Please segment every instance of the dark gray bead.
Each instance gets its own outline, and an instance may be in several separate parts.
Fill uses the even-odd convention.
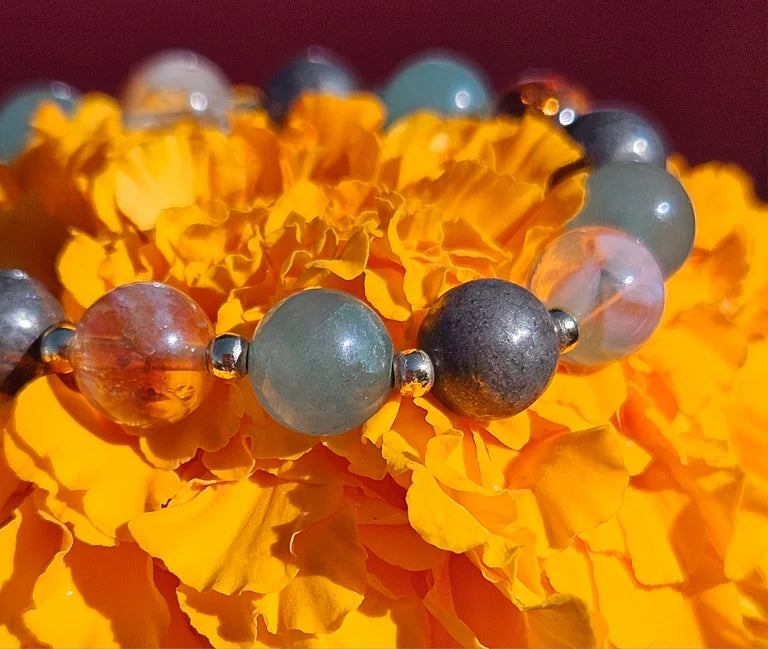
[[[27,382],[42,372],[42,364],[30,352],[38,338],[52,325],[62,321],[64,317],[60,304],[41,283],[20,270],[1,269],[0,274],[0,393],[13,394]]]
[[[432,393],[451,410],[473,418],[484,420],[508,417],[523,411],[540,396],[552,379],[558,362],[558,342],[553,320],[545,306],[529,291],[513,283],[498,279],[482,279],[465,283],[445,293],[433,304],[422,323],[417,344],[434,361],[435,381]]]
[[[568,128],[569,135],[584,147],[586,159],[595,167],[616,162],[641,162],[666,168],[666,147],[663,139],[650,123],[633,113],[622,110],[600,110],[580,116]]]
[[[312,92],[344,97],[357,91],[359,85],[355,75],[338,57],[323,48],[311,47],[304,53],[296,57],[279,70],[266,87],[266,107],[272,119],[278,122],[282,121],[297,98],[304,92]]]

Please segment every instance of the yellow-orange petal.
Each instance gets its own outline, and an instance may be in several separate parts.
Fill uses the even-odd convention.
[[[538,606],[525,609],[525,620],[527,631],[528,647],[596,647],[596,641],[595,634],[592,628],[589,610],[583,600],[566,594],[557,594],[550,597]]]
[[[254,594],[244,593],[237,595],[223,595],[214,591],[206,592],[199,592],[182,583],[176,590],[180,607],[189,617],[189,621],[194,629],[208,639],[214,647],[220,648],[231,647],[254,647],[256,632],[253,605]]]

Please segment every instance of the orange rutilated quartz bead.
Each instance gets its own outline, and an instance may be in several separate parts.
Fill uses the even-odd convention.
[[[68,347],[68,353],[76,382],[83,396],[97,409],[114,421],[127,426],[148,427],[176,422],[194,410],[210,390],[213,379],[206,369],[206,349],[214,334],[211,322],[199,306],[186,295],[169,286],[154,282],[138,282],[121,286],[103,296],[85,312]]]

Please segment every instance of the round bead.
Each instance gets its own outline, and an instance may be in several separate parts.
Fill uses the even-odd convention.
[[[632,353],[648,339],[659,323],[663,312],[665,289],[663,276],[654,258],[644,246],[622,232],[604,227],[587,227],[565,233],[547,246],[531,270],[529,289],[551,309],[560,309],[573,316],[578,324],[578,343],[562,358],[570,363],[587,366],[596,366],[611,362]]]
[[[30,122],[41,104],[46,101],[53,101],[67,113],[72,112],[79,97],[79,93],[69,85],[59,81],[51,81],[26,86],[7,96],[0,106],[0,162],[9,162],[25,149],[30,132]]]
[[[234,95],[230,82],[219,67],[207,58],[188,50],[164,50],[148,58],[133,70],[125,86],[121,101],[124,125],[131,128],[155,128],[169,125],[183,118],[192,118],[204,123],[225,127],[228,123],[227,113],[233,107]]]
[[[376,313],[361,301],[343,292],[326,289],[311,289],[292,295],[274,306],[261,321],[251,341],[248,360],[249,377],[256,396],[266,411],[281,424],[293,430],[313,435],[331,435],[354,429],[373,415],[385,401],[392,386],[393,345],[385,326]]]
[[[538,398],[552,379],[558,360],[558,343],[552,318],[543,304],[527,290],[513,283],[498,279],[482,279],[465,283],[445,293],[430,308],[421,326],[418,337],[418,346],[429,355],[434,365],[435,381],[432,393],[451,410],[476,419],[494,419],[512,416],[522,411]]]
[[[390,123],[404,116],[417,111],[427,110],[450,116],[485,116],[490,112],[491,92],[481,72],[472,64],[456,57],[440,54],[431,54],[415,59],[404,66],[396,73],[382,93],[382,97],[385,102]]]
[[[169,286],[154,282],[138,282],[120,286],[103,296],[86,310],[76,328],[75,334],[69,345],[69,358],[77,385],[85,398],[97,409],[114,421],[128,426],[147,427],[176,422],[194,410],[209,391],[213,380],[206,368],[206,351],[214,332],[210,321],[200,307],[186,295]]]
[[[579,338],[579,330],[577,321],[572,315],[560,309],[551,309],[549,311],[554,323],[558,341],[559,352],[563,354],[573,349]]]
[[[207,358],[209,372],[218,378],[226,380],[238,380],[247,374],[247,359],[249,342],[236,334],[225,333],[217,336],[209,343]]]
[[[502,95],[497,105],[497,113],[521,117],[526,110],[532,110],[550,118],[561,126],[567,126],[589,109],[589,101],[583,89],[559,76],[543,71],[531,71],[522,75],[515,86]]]
[[[72,372],[72,367],[69,361],[68,346],[74,334],[75,328],[72,324],[62,322],[51,327],[44,332],[39,341],[39,357],[46,368],[51,372],[58,374],[67,374]]]
[[[431,360],[427,354],[420,350],[407,350],[396,354],[394,362],[395,382],[402,396],[418,398],[430,391],[434,383],[434,368]]]
[[[592,225],[602,225],[622,230],[641,241],[655,257],[665,277],[675,272],[686,260],[693,246],[695,231],[695,219],[690,199],[684,189],[676,179],[663,169],[651,165],[632,163],[617,163],[601,167],[592,173],[587,182],[587,195],[583,209],[566,225],[567,230]]]
[[[42,373],[43,365],[29,353],[34,344],[48,328],[65,318],[59,303],[42,284],[22,271],[14,269],[1,269],[0,274],[0,393],[13,394],[27,382]]]
[[[304,92],[311,92],[339,97],[345,97],[358,90],[359,84],[355,74],[338,56],[326,49],[312,46],[282,67],[266,86],[267,108],[273,120],[278,122],[282,121],[297,98]]]
[[[635,114],[624,110],[600,110],[578,117],[568,128],[569,134],[584,147],[586,157],[593,166],[598,167],[615,162],[639,162],[654,165],[666,169],[666,147],[661,137],[648,122]]]

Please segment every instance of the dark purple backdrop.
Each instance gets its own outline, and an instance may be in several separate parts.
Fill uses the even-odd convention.
[[[218,62],[234,81],[262,85],[282,62],[303,45],[321,44],[341,52],[371,83],[385,78],[397,61],[425,47],[450,47],[470,56],[484,66],[498,88],[529,66],[556,69],[585,84],[597,100],[620,100],[638,105],[664,125],[676,148],[693,163],[713,159],[738,162],[754,177],[761,195],[766,193],[768,126],[768,3],[764,0],[615,0],[533,1],[341,0],[320,2],[277,0],[98,0],[94,1],[0,0],[0,92],[31,78],[56,77],[83,89],[116,90],[130,64],[163,47],[182,46],[197,50]]]

